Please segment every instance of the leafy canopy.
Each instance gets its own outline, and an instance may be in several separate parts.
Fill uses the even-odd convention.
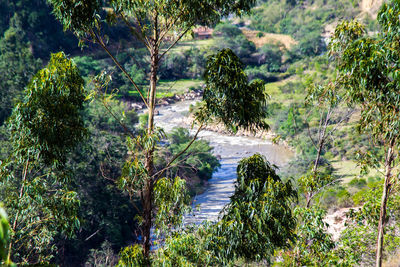
[[[399,34],[400,26],[398,19],[400,12],[400,1],[394,1],[389,5],[385,4],[379,13],[378,20],[383,30],[376,39],[366,35],[363,25],[356,21],[345,21],[338,25],[335,31],[330,45],[331,51],[331,56],[335,59],[339,71],[337,79],[346,89],[347,96],[350,103],[361,105],[361,117],[359,123],[359,128],[368,131],[378,140],[393,140],[399,136],[400,120],[400,114],[399,110],[400,100],[400,77],[399,73],[400,63],[400,52]]]
[[[9,120],[13,150],[8,160],[0,165],[0,198],[8,200],[5,204],[10,216],[12,227],[11,243],[9,253],[13,260],[19,264],[36,264],[48,261],[55,255],[57,237],[72,236],[80,224],[78,217],[79,200],[76,193],[68,189],[69,172],[65,168],[68,152],[74,149],[83,139],[86,133],[81,112],[85,98],[83,90],[83,81],[75,64],[62,53],[52,55],[51,59],[47,66],[36,74],[26,89],[24,100],[17,104]]]
[[[163,25],[167,31],[187,29],[192,27],[197,24],[208,25],[212,25],[216,23],[223,17],[233,13],[239,15],[249,11],[256,0],[229,0],[225,1],[213,0],[198,1],[196,0],[158,0],[154,1],[142,0],[138,1],[128,0],[48,0],[53,6],[54,13],[64,26],[64,30],[71,30],[81,37],[90,32],[94,28],[99,26],[100,21],[107,18],[109,22],[114,22],[118,17],[123,19],[127,16],[131,16],[135,17],[139,25],[141,34],[137,36],[140,39],[144,39],[156,29]],[[151,19],[156,16],[159,18],[155,21]],[[104,11],[108,11],[108,16]]]
[[[11,19],[9,29],[4,32],[4,36],[0,40],[0,71],[1,75],[0,86],[0,125],[2,125],[12,112],[12,109],[16,102],[21,98],[24,88],[41,64],[40,60],[35,60],[31,52],[30,44],[26,42],[26,38],[20,18],[17,13]]]
[[[249,261],[269,260],[273,254],[275,249],[288,247],[289,240],[294,240],[296,223],[292,210],[292,205],[297,195],[290,182],[284,183],[276,173],[274,168],[258,153],[251,157],[241,160],[237,169],[238,176],[234,194],[231,198],[231,203],[227,205],[221,213],[222,219],[216,223],[207,223],[195,228],[188,227],[182,231],[173,234],[166,239],[164,246],[157,251],[153,262],[155,266],[229,266],[239,258]]]
[[[221,120],[229,129],[233,130],[240,127],[250,130],[265,129],[270,128],[264,120],[267,114],[265,106],[268,96],[265,90],[263,81],[259,80],[255,80],[249,83],[247,76],[244,72],[244,68],[243,64],[237,56],[229,49],[224,49],[214,55],[210,56],[207,62],[205,75],[204,76],[206,84],[204,91],[203,100],[205,101],[207,110],[211,115]]]
[[[288,246],[288,240],[293,240],[296,221],[292,212],[292,202],[297,199],[297,193],[292,186],[290,181],[284,183],[276,173],[275,170],[264,157],[258,154],[252,156],[241,160],[237,168],[237,174],[238,176],[234,194],[231,198],[231,203],[226,206],[222,212],[223,216],[221,220],[216,226],[216,234],[223,238],[215,239],[215,245],[222,247],[217,253],[228,259],[241,258],[248,260],[270,260],[275,248],[283,248]]]
[[[17,104],[10,120],[10,129],[13,137],[12,142],[17,153],[24,157],[31,157],[39,154],[44,163],[49,164],[57,164],[66,162],[66,153],[72,149],[84,137],[86,132],[81,114],[85,97],[84,92],[84,82],[75,64],[62,53],[52,54],[49,64],[35,75],[25,91],[25,97],[23,101]]]

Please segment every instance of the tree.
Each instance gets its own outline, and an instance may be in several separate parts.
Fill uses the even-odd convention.
[[[2,78],[0,81],[0,125],[2,125],[9,116],[15,103],[20,99],[24,88],[41,64],[39,60],[35,60],[31,50],[30,45],[26,40],[25,34],[23,30],[21,21],[19,15],[15,13],[10,22],[10,27],[4,34],[3,38],[0,39],[0,73],[2,74]]]
[[[265,129],[270,128],[264,120],[267,115],[265,106],[268,96],[264,87],[265,83],[260,80],[255,80],[249,83],[247,75],[244,72],[244,66],[239,57],[234,54],[232,50],[228,49],[224,49],[216,54],[209,57],[206,65],[205,78],[206,85],[203,98],[205,102],[206,109],[210,115],[220,120],[229,129],[233,131],[240,127],[250,130]]]
[[[251,56],[255,51],[256,53],[256,48],[255,44],[247,39],[245,35],[241,32],[240,33],[240,34],[231,37],[227,34],[226,37],[217,37],[215,44],[216,48],[216,49],[220,50],[225,48],[229,48],[233,50],[235,54],[239,56],[241,60],[242,60],[247,63],[251,63]]]
[[[163,134],[155,128],[154,120],[157,86],[157,76],[160,63],[173,46],[178,42],[197,24],[211,26],[230,13],[234,13],[238,15],[248,12],[255,1],[236,0],[220,1],[211,0],[207,1],[184,1],[178,0],[168,1],[164,0],[146,1],[110,0],[106,1],[94,0],[85,1],[81,0],[76,1],[64,0],[49,0],[53,7],[53,12],[62,23],[65,30],[71,30],[80,38],[81,44],[86,41],[92,42],[100,45],[129,80],[134,88],[139,94],[148,111],[148,120],[146,133],[139,139],[132,136],[132,142],[137,142],[136,146],[131,142],[132,152],[138,152],[136,148],[141,146],[141,154],[133,154],[131,168],[139,168],[134,173],[139,175],[131,178],[140,180],[141,189],[137,191],[142,201],[143,210],[142,215],[143,225],[142,230],[144,254],[147,259],[149,255],[151,241],[150,234],[153,219],[152,215],[154,198],[153,194],[155,182],[162,177],[163,171],[156,172],[154,166],[154,154],[157,142]],[[129,73],[108,48],[106,40],[102,30],[103,22],[113,26],[118,21],[124,23],[132,34],[147,48],[150,60],[149,85],[147,92],[136,83]],[[167,165],[167,169],[178,157],[174,157]],[[125,184],[128,185],[139,184],[135,182]]]
[[[216,36],[214,37],[220,36],[224,38],[234,38],[239,35],[243,35],[242,31],[236,26],[229,23],[219,23],[214,29],[213,35]]]
[[[258,62],[259,65],[266,65],[266,69],[270,72],[277,72],[280,70],[282,63],[282,57],[283,53],[281,49],[282,48],[277,45],[271,44],[264,44],[259,50],[258,48],[258,53],[259,57]]]
[[[340,24],[336,28],[330,45],[332,57],[336,60],[338,72],[338,79],[347,90],[348,102],[355,104],[359,104],[361,108],[361,115],[359,121],[359,129],[370,134],[376,143],[383,142],[386,151],[386,155],[383,165],[385,169],[385,181],[383,187],[378,229],[378,235],[376,249],[376,266],[382,266],[382,256],[385,224],[387,220],[386,208],[394,182],[393,171],[394,165],[398,159],[397,153],[400,134],[400,101],[399,97],[400,83],[399,67],[400,57],[399,37],[400,23],[398,19],[400,14],[400,1],[395,0],[382,6],[378,15],[378,20],[382,30],[375,39],[365,34],[364,27],[357,21],[346,21]]]
[[[326,232],[328,225],[324,220],[326,213],[324,210],[316,206],[309,207],[295,207],[294,214],[298,219],[296,231],[296,237],[293,243],[293,248],[283,254],[284,262],[283,266],[315,266],[338,265],[339,259],[332,251],[335,247],[335,243],[332,239],[331,235]]]
[[[9,122],[13,152],[9,159],[1,164],[0,173],[1,179],[0,190],[1,198],[6,200],[6,207],[11,215],[11,237],[8,252],[8,261],[12,256],[14,261],[20,264],[34,264],[46,262],[50,259],[55,248],[54,242],[57,235],[71,236],[75,228],[79,226],[77,215],[79,200],[75,192],[68,190],[68,183],[71,173],[64,168],[69,152],[80,142],[84,139],[86,132],[81,114],[85,97],[83,87],[84,82],[73,62],[65,57],[63,53],[53,54],[47,67],[39,71],[32,80],[25,91],[24,100],[18,103],[14,109]]]
[[[288,240],[293,240],[296,221],[292,213],[292,202],[297,199],[297,192],[294,190],[290,181],[284,183],[276,173],[274,167],[259,154],[241,160],[237,168],[237,174],[238,176],[234,194],[231,198],[231,202],[225,207],[221,213],[223,215],[221,220],[216,226],[216,237],[215,241],[216,250],[221,249],[216,254],[225,255],[222,257],[232,260],[236,258],[243,258],[247,260],[257,261],[265,259],[269,261],[276,248],[285,248],[288,244]]]
[[[237,179],[234,193],[229,204],[220,213],[220,220],[215,223],[207,223],[195,228],[188,227],[184,231],[175,233],[167,238],[163,247],[159,249],[155,255],[153,262],[156,266],[230,266],[235,260],[242,259],[249,261],[256,261],[265,260],[270,261],[275,249],[288,247],[289,240],[293,241],[295,236],[296,221],[292,212],[293,201],[297,199],[297,193],[293,188],[291,182],[282,182],[275,169],[263,156],[256,154],[250,157],[242,159],[237,168]]]
[[[299,181],[300,185],[305,193],[306,201],[306,208],[310,207],[312,198],[316,196],[323,189],[327,186],[339,181],[336,179],[334,181],[330,175],[324,175],[319,169],[322,162],[321,157],[322,157],[324,148],[328,140],[327,140],[337,129],[342,123],[348,120],[355,109],[350,108],[343,114],[339,113],[340,104],[344,98],[343,94],[343,90],[339,90],[339,83],[329,82],[325,85],[311,85],[308,89],[306,100],[306,106],[314,108],[309,112],[317,110],[319,114],[317,133],[315,137],[313,137],[308,123],[306,123],[308,130],[308,134],[317,153],[310,173],[300,178]],[[328,127],[335,122],[337,124],[333,127]]]

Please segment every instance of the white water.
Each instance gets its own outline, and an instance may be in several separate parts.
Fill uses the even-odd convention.
[[[195,210],[194,214],[185,218],[185,223],[192,223],[199,224],[205,220],[212,221],[217,220],[220,210],[229,202],[230,198],[234,191],[234,184],[236,180],[236,168],[239,160],[257,153],[264,155],[271,163],[279,167],[283,167],[294,154],[284,146],[275,145],[268,141],[250,137],[236,136],[231,136],[210,131],[204,130],[199,133],[199,138],[209,141],[210,145],[214,147],[213,153],[221,158],[220,162],[221,166],[213,175],[209,182],[208,186],[204,193],[195,197],[193,206],[199,205],[200,211]],[[197,101],[183,101],[172,105],[157,108],[158,114],[155,118],[156,125],[162,127],[167,133],[178,127],[189,128],[184,122],[185,117],[187,116],[190,104],[193,104]],[[194,134],[196,129],[189,130]]]

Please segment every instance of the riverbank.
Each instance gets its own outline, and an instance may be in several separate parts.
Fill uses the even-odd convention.
[[[206,130],[225,135],[234,136],[242,136],[256,138],[273,142],[275,144],[283,145],[294,153],[293,150],[285,140],[278,139],[278,135],[274,133],[270,130],[260,130],[255,133],[247,130],[240,129],[234,133],[230,132],[225,128],[223,124],[219,123],[209,123],[203,128]],[[181,102],[186,101],[192,101],[190,104],[194,106],[197,102],[201,101],[203,90],[201,89],[197,89],[195,90],[188,90],[183,94],[177,94],[173,96],[169,97],[162,98],[157,100],[156,107],[157,105],[156,112],[159,112],[159,109]],[[133,109],[137,112],[143,112],[146,107],[143,103],[138,103],[136,102],[124,101],[128,104],[129,108]],[[182,121],[184,125],[180,126],[186,128],[191,128],[194,120],[193,116],[189,113],[190,105],[187,111],[187,117]]]

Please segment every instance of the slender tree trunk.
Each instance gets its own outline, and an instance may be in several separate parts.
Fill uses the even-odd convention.
[[[317,155],[316,157],[312,171],[315,180],[317,177],[317,168],[318,168],[321,155],[323,146],[324,144],[324,139],[321,139],[318,145]],[[311,203],[311,199],[312,199],[314,195],[314,191],[313,191],[306,193],[306,207],[309,208]]]
[[[143,236],[144,234],[143,250],[145,258],[149,258],[151,243],[152,214],[153,208],[153,190],[154,182],[152,177],[154,173],[154,161],[153,157],[154,151],[154,147],[151,147],[146,153],[146,161],[145,166],[149,176],[144,190],[143,217]],[[153,134],[154,130],[154,118],[156,99],[156,92],[157,76],[159,60],[159,52],[157,44],[157,39],[158,39],[156,30],[155,29],[154,44],[153,49],[151,52],[151,61],[150,84],[150,89],[148,102],[149,106],[148,111],[148,123],[147,134],[149,135]]]
[[[325,123],[323,126],[322,131],[319,137],[316,159],[315,158],[314,165],[312,171],[315,180],[317,177],[317,171],[319,164],[323,147],[325,142],[325,138],[326,130],[328,123],[329,119],[328,114],[325,121]],[[309,208],[311,203],[311,199],[313,198],[314,194],[314,192],[313,191],[306,193],[306,207]]]
[[[376,249],[376,267],[381,267],[382,265],[383,248],[384,234],[384,228],[386,216],[386,210],[387,204],[389,197],[389,192],[391,185],[390,178],[391,180],[392,165],[394,158],[394,145],[395,141],[392,140],[388,149],[387,154],[385,165],[386,170],[385,171],[385,178],[383,191],[381,203],[380,215],[378,229],[378,235]]]

